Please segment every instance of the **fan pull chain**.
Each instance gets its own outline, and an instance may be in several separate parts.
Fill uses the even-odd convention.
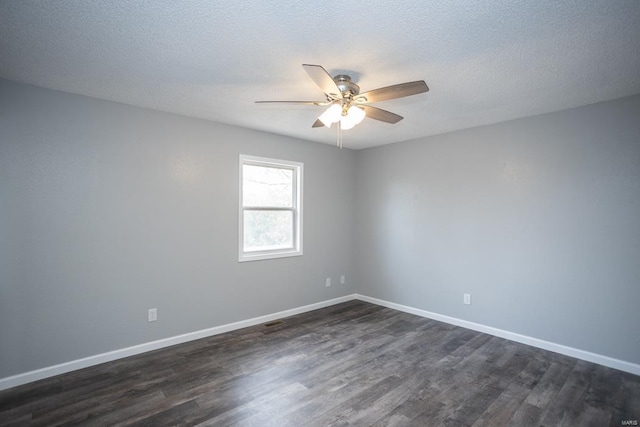
[[[342,138],[341,125],[339,121],[337,124],[337,147],[340,149],[344,148],[343,147],[342,142]]]

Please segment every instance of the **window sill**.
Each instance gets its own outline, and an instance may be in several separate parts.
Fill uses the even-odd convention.
[[[262,252],[250,253],[242,253],[239,257],[238,262],[245,262],[263,260],[272,259],[294,257],[303,255],[302,251],[296,250],[287,250],[285,251]]]

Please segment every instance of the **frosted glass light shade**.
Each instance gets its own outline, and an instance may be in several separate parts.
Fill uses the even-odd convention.
[[[366,114],[364,110],[356,106],[351,106],[348,110],[348,117],[352,118],[352,119],[356,125],[360,123],[365,117]]]
[[[327,127],[331,127],[331,124],[339,121],[341,117],[342,109],[341,105],[337,104],[334,104],[328,108],[323,114],[319,116],[319,120]]]
[[[356,123],[352,120],[347,117],[349,116],[343,116],[340,121],[340,126],[342,130],[347,130],[352,129],[355,125]]]
[[[348,110],[346,116],[342,116],[340,120],[341,130],[347,130],[352,128],[363,120],[366,114],[364,110],[355,106],[351,106]]]

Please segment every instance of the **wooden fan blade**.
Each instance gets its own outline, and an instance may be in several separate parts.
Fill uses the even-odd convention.
[[[318,119],[313,123],[312,128],[324,127],[325,126],[320,119]]]
[[[360,108],[364,109],[366,113],[366,117],[369,118],[392,124],[396,123],[403,119],[403,117],[391,112],[374,107],[366,105],[359,105],[359,109]]]
[[[323,67],[318,65],[304,64],[303,63],[303,67],[307,73],[317,86],[326,94],[330,97],[334,99],[343,99],[342,94],[340,90],[333,79]]]
[[[360,94],[354,98],[356,102],[369,103],[382,101],[404,97],[426,92],[430,89],[423,80],[410,82],[384,87],[376,89]]]
[[[288,104],[310,105],[314,105],[319,106],[328,105],[328,102],[324,101],[256,101],[254,102],[259,104],[266,103]]]

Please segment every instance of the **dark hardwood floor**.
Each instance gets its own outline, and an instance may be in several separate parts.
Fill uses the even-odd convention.
[[[328,426],[367,425],[386,426],[499,426],[503,425],[526,426],[619,426],[628,421],[640,420],[640,377],[623,372],[450,325],[358,301],[353,301],[284,319],[271,326],[260,325],[84,369],[0,392],[0,425],[164,425]]]

